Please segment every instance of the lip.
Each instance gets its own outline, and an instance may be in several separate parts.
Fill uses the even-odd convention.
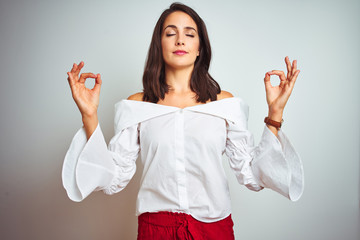
[[[177,50],[173,52],[175,54],[181,56],[186,54],[189,53],[183,50]]]

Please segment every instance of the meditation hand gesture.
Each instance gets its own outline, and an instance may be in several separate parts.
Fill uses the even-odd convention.
[[[84,65],[84,62],[80,62],[80,65],[73,64],[73,67],[70,72],[67,72],[68,76],[68,80],[72,93],[73,98],[75,101],[81,113],[85,131],[88,140],[98,125],[97,110],[99,103],[99,99],[101,84],[102,82],[100,74],[87,73],[83,73],[79,76],[80,71]],[[95,78],[95,86],[91,89],[86,88],[85,83],[87,78]]]
[[[68,76],[68,80],[72,93],[73,98],[75,101],[81,113],[83,118],[89,118],[93,117],[97,114],[97,110],[99,103],[99,99],[101,84],[102,82],[100,74],[87,73],[83,73],[79,76],[80,71],[84,65],[84,62],[80,62],[80,65],[73,64],[73,67],[70,72],[67,72]],[[87,78],[95,78],[95,85],[92,89],[86,88],[85,83]]]
[[[266,94],[267,102],[269,109],[269,118],[276,121],[281,121],[284,108],[290,96],[294,86],[296,80],[300,70],[297,70],[297,62],[298,61],[294,60],[292,66],[288,57],[286,57],[285,60],[287,67],[287,76],[285,77],[284,71],[274,70],[267,72],[264,79],[265,85]],[[275,75],[279,76],[280,80],[280,84],[277,86],[272,86],[270,80],[270,75]]]

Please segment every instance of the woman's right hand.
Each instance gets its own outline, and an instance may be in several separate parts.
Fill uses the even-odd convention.
[[[84,62],[81,61],[79,65],[73,64],[73,67],[70,72],[67,72],[68,76],[68,80],[72,93],[73,98],[75,101],[81,113],[83,118],[89,118],[93,117],[97,115],[97,110],[99,103],[100,90],[102,82],[100,74],[87,73],[83,73],[79,76],[80,71],[84,65]],[[85,82],[87,78],[95,78],[95,86],[91,89],[85,87]]]

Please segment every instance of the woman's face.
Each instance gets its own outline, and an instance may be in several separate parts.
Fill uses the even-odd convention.
[[[163,57],[165,64],[167,68],[178,69],[182,69],[186,68],[193,67],[196,59],[199,54],[199,50],[200,44],[197,26],[193,19],[187,14],[181,11],[177,11],[170,14],[165,20],[162,33],[161,41]]]

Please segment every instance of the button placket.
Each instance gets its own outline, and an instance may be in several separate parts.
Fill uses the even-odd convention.
[[[186,173],[185,169],[184,138],[184,111],[185,110],[181,109],[175,114],[175,154],[176,168],[177,180],[179,199],[179,205],[180,209],[185,210],[189,209],[188,208],[188,201],[186,185]]]

